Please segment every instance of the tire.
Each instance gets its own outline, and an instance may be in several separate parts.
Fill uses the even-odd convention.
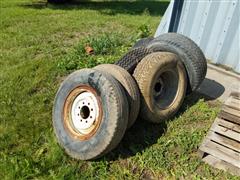
[[[133,49],[128,52],[118,61],[115,64],[123,68],[129,72],[131,74],[132,74],[138,63],[147,55],[153,52],[144,47],[139,47],[134,49]]]
[[[65,150],[67,154],[76,159],[87,160],[99,158],[116,147],[121,140],[127,127],[129,110],[125,105],[127,104],[127,98],[121,85],[117,81],[117,80],[110,75],[104,74],[97,70],[89,69],[83,69],[70,74],[67,78],[61,85],[56,95],[53,110],[53,127],[59,143]]]
[[[187,78],[186,74],[185,69],[182,63],[175,54],[167,52],[155,52],[145,57],[137,66],[135,70],[133,75],[137,82],[138,83],[141,95],[141,103],[140,114],[142,118],[148,121],[155,123],[159,123],[173,116],[178,110],[184,100],[187,86]]]
[[[197,89],[205,78],[207,70],[207,62],[205,57],[202,51],[195,42],[190,39],[187,37],[180,34],[172,33],[167,33],[159,36],[149,43],[147,47],[148,48],[155,52],[160,51],[171,52],[179,56],[179,57],[184,64],[186,68],[188,77],[188,91],[187,89],[188,94]]]
[[[151,37],[146,37],[148,38],[143,38],[137,41],[133,47],[134,48],[141,47],[145,47],[155,38]]]
[[[125,93],[127,96],[129,108],[128,124],[127,128],[129,128],[133,125],[137,118],[139,113],[140,105],[140,95],[137,83],[136,82],[133,78],[127,71],[120,67],[116,65],[112,64],[103,64],[95,67],[94,69],[100,70],[100,71],[109,73],[110,74],[116,79],[117,79],[120,84],[124,87],[125,91]]]

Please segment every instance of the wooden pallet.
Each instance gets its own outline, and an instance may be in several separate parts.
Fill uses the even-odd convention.
[[[201,145],[199,149],[199,153],[203,161],[207,163],[216,168],[224,170],[236,175],[240,176],[240,93],[234,91],[226,101],[223,106],[221,111],[218,116],[215,120],[210,129],[206,137]]]

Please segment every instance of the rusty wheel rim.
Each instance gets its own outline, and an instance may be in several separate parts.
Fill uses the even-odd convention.
[[[96,134],[97,131],[101,123],[102,119],[102,107],[100,98],[97,93],[96,90],[89,86],[85,85],[80,85],[71,91],[67,97],[64,106],[64,112],[63,110],[64,116],[64,125],[66,129],[73,138],[80,140],[87,140]]]

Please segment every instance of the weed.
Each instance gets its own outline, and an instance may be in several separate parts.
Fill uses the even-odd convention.
[[[110,35],[112,34],[104,34],[98,37],[90,37],[86,40],[86,44],[90,45],[93,49],[95,55],[107,55],[112,54],[117,51],[119,46],[123,45],[124,43],[120,37],[120,35],[116,34]]]
[[[147,37],[151,35],[151,32],[149,26],[145,24],[144,24],[140,26],[139,25],[138,31],[139,29],[138,36],[137,36],[139,39]]]
[[[106,34],[106,33],[96,37],[88,37],[84,39],[76,46],[75,47],[72,52],[63,57],[64,58],[60,61],[59,61],[57,66],[61,69],[66,71],[70,71],[82,68],[90,68],[103,63],[112,63],[118,59],[113,58],[118,54],[123,52],[119,51],[119,50],[123,49],[124,43],[123,39],[122,41],[121,39],[121,35],[117,34]],[[93,49],[93,53],[88,55],[85,49],[86,45],[92,48]]]

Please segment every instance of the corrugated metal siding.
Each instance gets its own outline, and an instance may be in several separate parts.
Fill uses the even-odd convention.
[[[240,41],[239,37],[240,33],[240,18],[239,20],[240,12],[240,5],[239,0],[185,0],[183,5],[182,12],[177,32],[189,37],[197,43],[201,48],[205,54],[207,58],[213,61],[214,63],[226,65],[233,68],[236,71],[240,73],[240,59],[239,55],[240,47]],[[168,8],[156,32],[155,36],[168,32],[169,23],[173,6],[173,0],[171,0]]]

